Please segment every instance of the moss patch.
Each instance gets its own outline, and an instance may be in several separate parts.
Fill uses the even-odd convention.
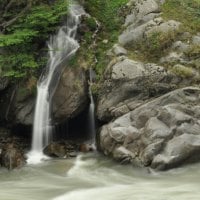
[[[200,32],[200,0],[166,0],[162,7],[162,15],[164,18],[165,19],[173,19],[181,22],[184,26],[187,31],[194,33]]]

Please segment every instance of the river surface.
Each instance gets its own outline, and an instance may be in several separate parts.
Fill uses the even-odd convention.
[[[122,166],[96,153],[91,153],[93,154],[81,155],[74,159],[66,160],[49,160],[37,165],[28,165],[21,169],[10,171],[5,170],[7,169],[1,169],[0,174],[0,199],[3,200],[200,200],[200,164],[189,165],[189,166],[172,170],[165,172],[150,172],[146,169],[140,169],[129,166]]]

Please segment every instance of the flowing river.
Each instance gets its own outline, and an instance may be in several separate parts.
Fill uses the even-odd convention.
[[[96,153],[81,155],[74,159],[64,160],[49,160],[37,165],[28,165],[23,168],[10,171],[1,169],[0,174],[0,199],[3,200],[94,200],[174,200],[199,200],[200,196],[199,184],[200,176],[200,164],[191,165],[181,168],[175,169],[165,172],[150,172],[146,169],[140,169],[130,166],[122,166]]]

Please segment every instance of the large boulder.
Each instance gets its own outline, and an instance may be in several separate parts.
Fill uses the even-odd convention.
[[[88,103],[88,86],[86,77],[86,73],[83,69],[76,67],[78,68],[73,68],[67,67],[64,71],[62,75],[59,83],[52,100],[53,104],[53,115],[55,120],[59,122],[66,120],[68,118],[72,118],[76,116],[82,111],[85,109]]]
[[[174,75],[166,70],[161,66],[155,64],[149,63],[145,64],[141,62],[132,60],[126,57],[122,56],[111,61],[105,72],[104,77],[104,81],[101,85],[101,90],[100,88],[99,95],[97,105],[97,115],[100,120],[104,121],[108,121],[112,119],[120,116],[130,111],[143,104],[150,99],[161,95],[170,91],[178,86],[181,82],[181,78]]]
[[[99,149],[106,155],[108,155],[123,163],[131,163],[138,166],[147,166],[159,170],[163,170],[175,167],[192,162],[200,161],[200,115],[200,88],[192,87],[188,87],[176,90],[159,97],[154,100],[143,105],[126,114],[112,122],[102,127],[98,141]]]
[[[144,43],[144,42],[148,40],[148,38],[154,35],[159,34],[173,34],[175,35],[178,31],[180,27],[181,23],[173,20],[165,21],[160,17],[156,18],[154,18],[154,19],[142,24],[138,26],[132,25],[128,26],[125,30],[119,37],[119,43],[123,46],[127,47],[128,48],[132,48],[132,47],[136,48],[138,44]]]

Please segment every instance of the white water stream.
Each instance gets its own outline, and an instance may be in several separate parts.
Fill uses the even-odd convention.
[[[89,112],[89,118],[88,116],[89,123],[88,121],[89,127],[89,131],[90,137],[92,141],[90,142],[95,143],[96,130],[95,123],[95,105],[93,96],[92,91],[92,87],[91,89],[93,82],[93,72],[91,68],[90,67],[89,74],[89,79],[90,77],[89,84],[90,84],[89,87],[89,95],[90,99]]]
[[[165,172],[153,172],[149,173],[146,169],[140,169],[130,166],[122,166],[98,154],[93,153],[86,155],[80,155],[77,159],[59,160],[50,160],[34,166],[28,165],[23,168],[11,171],[1,168],[0,171],[0,199],[3,200],[200,200],[200,164],[189,165],[182,168],[175,169]]]
[[[50,142],[51,138],[52,131],[51,116],[51,99],[53,95],[59,80],[62,70],[63,66],[75,53],[79,47],[79,43],[75,39],[80,16],[85,13],[83,9],[79,4],[71,4],[69,10],[69,14],[67,20],[67,24],[61,27],[56,35],[52,36],[48,44],[49,52],[49,60],[46,69],[45,73],[43,73],[38,82],[37,89],[37,97],[35,109],[34,120],[33,134],[32,143],[32,149],[28,156],[28,163],[33,164],[39,163],[42,159],[46,159],[42,152],[44,147]]]

